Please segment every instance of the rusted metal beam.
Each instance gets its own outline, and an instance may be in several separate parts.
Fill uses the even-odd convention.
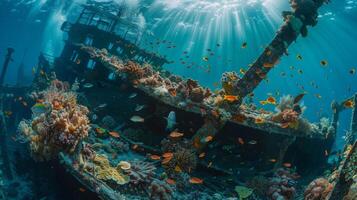
[[[10,61],[12,61],[12,54],[14,53],[14,49],[12,48],[8,48],[7,51],[8,51],[6,57],[5,55],[5,59],[2,70],[0,77],[0,89],[3,85],[5,77]]]
[[[352,135],[352,142],[356,141],[357,139],[357,93],[356,93],[353,98],[353,103],[354,101],[353,105],[354,105],[352,112],[352,115],[350,131]]]
[[[329,2],[329,0],[306,0],[302,1],[298,0],[290,0],[293,11],[283,13],[285,23],[283,24],[273,40],[260,56],[252,65],[242,78],[232,84],[234,85],[233,94],[240,97],[240,102],[242,102],[242,99],[254,91],[254,90],[266,76],[271,69],[278,63],[280,58],[285,54],[287,54],[287,48],[298,38],[300,34],[305,37],[307,34],[307,26],[314,26],[317,24],[318,10],[323,4]]]

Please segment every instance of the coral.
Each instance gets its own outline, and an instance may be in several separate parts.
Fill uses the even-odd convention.
[[[253,190],[249,188],[242,186],[236,186],[235,188],[235,192],[236,191],[238,195],[240,200],[246,199],[247,198],[253,194]]]
[[[226,95],[233,95],[234,93],[234,88],[236,84],[239,80],[240,78],[236,72],[225,72],[222,76],[221,81],[223,89]]]
[[[344,179],[347,181],[352,181],[356,179],[357,177],[357,151],[355,150],[348,150],[350,151],[348,152],[353,151],[350,156],[349,160],[346,164],[346,165],[342,170],[342,174],[344,175]]]
[[[335,134],[335,130],[333,126],[331,126],[330,120],[328,118],[322,117],[324,118],[321,118],[319,123],[315,123],[311,125],[313,131],[318,132],[328,137],[330,137],[334,135]]]
[[[96,155],[93,161],[94,167],[94,172],[96,177],[101,180],[106,181],[111,181],[117,184],[122,185],[126,184],[128,183],[130,179],[129,176],[125,175],[122,171],[117,168],[115,168],[111,166],[107,157],[99,154],[100,155]]]
[[[158,200],[168,200],[172,199],[173,193],[174,193],[171,187],[166,183],[162,181],[158,180],[155,180],[150,184],[149,189],[149,194],[151,199]]]
[[[129,144],[123,141],[111,138],[110,141],[111,147],[117,152],[128,152],[130,147],[129,148]]]
[[[291,171],[292,170],[284,169],[280,168],[275,172],[274,177],[270,178],[269,183],[269,187],[267,193],[268,197],[273,200],[288,200],[293,199],[296,192],[296,190],[294,186],[296,183],[295,179],[296,180],[299,176]]]
[[[269,180],[263,176],[255,176],[250,180],[248,181],[247,186],[254,189],[255,192],[262,196],[264,196],[269,187]]]
[[[293,110],[289,108],[285,109],[280,112],[272,117],[272,120],[275,122],[281,123],[282,125],[282,127],[286,128],[290,127],[291,128],[297,128],[298,126],[299,118],[299,114]]]
[[[304,200],[323,200],[328,199],[329,194],[332,192],[333,186],[329,181],[323,178],[320,178],[316,179],[310,183],[304,193]]]
[[[355,180],[354,184],[352,184],[347,194],[343,199],[344,200],[353,200],[357,199],[357,183]]]
[[[36,111],[33,115],[31,121],[25,121],[21,122],[19,127],[24,136],[29,138],[31,151],[33,156],[36,160],[48,160],[57,155],[61,151],[69,153],[73,153],[80,141],[88,136],[88,132],[90,128],[87,116],[89,112],[86,107],[77,104],[76,93],[65,90],[69,87],[57,80],[52,82],[51,86],[47,90],[40,92],[43,103],[37,103],[31,110]],[[30,126],[32,130],[28,130]]]
[[[161,142],[163,152],[167,153],[172,151],[173,155],[169,162],[163,164],[166,171],[169,175],[173,175],[174,174],[183,172],[190,173],[196,168],[197,162],[197,158],[196,151],[193,147],[192,142],[184,139],[183,140],[165,139]]]
[[[152,164],[151,163],[137,160],[135,160],[131,162],[131,168],[128,172],[128,176],[130,177],[130,183],[136,185],[144,183],[144,184],[148,183],[152,181],[155,174],[156,167]]]
[[[123,69],[121,70],[124,72],[128,74],[129,81],[130,80],[137,80],[143,78],[145,74],[145,70],[138,64],[134,62],[130,61],[129,62],[125,64]]]

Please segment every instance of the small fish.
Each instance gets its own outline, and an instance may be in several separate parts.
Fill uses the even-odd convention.
[[[199,158],[204,158],[206,154],[203,152],[199,154]]]
[[[283,166],[287,168],[291,168],[292,166],[292,164],[290,163],[283,163]]]
[[[87,191],[83,188],[79,188],[80,193],[81,192],[84,192]]]
[[[269,162],[276,163],[278,161],[275,159],[269,159]]]
[[[241,48],[245,49],[247,46],[247,42],[243,42],[241,46]]]
[[[299,74],[303,74],[303,70],[301,69],[299,69],[298,72]]]
[[[135,143],[132,147],[133,150],[136,150],[139,146],[136,144]]]
[[[353,100],[348,100],[343,103],[343,104],[345,108],[353,108],[355,104]]]
[[[168,115],[166,119],[167,123],[166,130],[168,131],[172,131],[176,125],[176,113],[173,111],[171,111]]]
[[[203,182],[203,180],[199,178],[195,177],[191,177],[193,178],[190,178],[189,182],[192,184],[202,184]]]
[[[169,136],[173,138],[178,138],[183,136],[185,134],[176,131],[172,131],[174,132],[171,132]]]
[[[319,94],[315,94],[315,97],[319,99],[322,99],[322,96]]]
[[[112,131],[108,133],[110,134],[108,135],[110,135],[115,138],[120,138],[120,134],[118,132]]]
[[[150,159],[155,160],[160,160],[162,158],[160,156],[156,155],[152,155],[151,154]]]
[[[135,109],[133,109],[137,112],[138,112],[144,109],[145,107],[145,105],[136,105]]]
[[[240,71],[240,72],[243,76],[246,72],[246,70],[241,68]]]
[[[349,73],[352,75],[356,74],[356,70],[357,69],[353,68],[349,70]]]
[[[321,66],[325,67],[326,65],[327,67],[328,63],[326,60],[321,60],[323,61],[320,61]]]
[[[204,138],[204,140],[206,143],[212,141],[213,140],[213,136],[208,136]]]
[[[304,58],[299,54],[295,57],[299,60],[302,60]]]
[[[247,143],[253,145],[257,144],[257,142],[258,141],[252,140]]]
[[[102,109],[108,106],[106,105],[108,104],[104,103],[99,105],[98,104],[97,108]]]
[[[244,138],[239,137],[238,139],[238,143],[242,145],[246,144],[245,143],[243,139]]]
[[[11,111],[4,111],[4,114],[8,117],[9,117],[14,113]]]
[[[209,60],[209,58],[207,57],[203,57],[202,60],[206,62],[210,61]]]
[[[307,93],[304,93],[297,95],[294,99],[293,103],[296,104],[300,102],[306,94]]]
[[[181,173],[182,171],[181,167],[177,165],[176,164],[174,171],[175,169],[175,172]]]
[[[255,121],[256,124],[261,124],[265,123],[265,120],[262,118],[256,118]]]
[[[139,116],[133,116],[129,119],[133,122],[138,123],[142,123],[146,120],[145,119]]]
[[[168,178],[167,180],[166,178],[166,182],[171,185],[175,185],[176,183],[176,181],[172,179]]]
[[[83,87],[88,89],[93,87],[94,85],[91,83],[87,83],[83,85]]]
[[[131,99],[135,98],[137,95],[137,93],[132,93],[131,96],[130,94],[128,98]]]
[[[164,165],[168,163],[172,160],[173,157],[166,157],[168,158],[164,158],[161,163],[162,164]]]
[[[269,97],[268,97],[266,101],[271,104],[273,105],[277,105],[275,104],[277,103],[275,98],[271,96]]]
[[[229,102],[234,102],[239,100],[239,97],[235,95],[224,95],[224,100],[225,100]]]
[[[167,158],[172,158],[173,157],[173,153],[169,152],[165,153],[162,155],[162,157]]]

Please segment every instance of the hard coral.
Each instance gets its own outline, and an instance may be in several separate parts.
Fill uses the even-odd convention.
[[[78,143],[83,139],[88,136],[89,126],[89,121],[86,114],[90,113],[86,107],[77,104],[76,93],[66,90],[67,87],[62,87],[59,81],[54,81],[50,87],[41,93],[44,103],[37,104],[31,109],[35,111],[31,121],[24,121],[20,123],[22,127],[22,132],[24,136],[29,138],[32,155],[37,160],[48,160],[54,157],[61,151],[72,153],[76,148]],[[23,126],[25,122],[28,126]],[[32,130],[27,129],[31,127]]]
[[[149,190],[150,198],[156,200],[168,200],[172,199],[173,193],[173,191],[170,186],[166,183],[162,181],[158,180],[154,180],[149,187]]]
[[[295,181],[298,177],[298,175],[289,170],[280,168],[275,172],[274,177],[269,180],[269,184],[270,186],[267,192],[268,197],[273,200],[288,200],[293,199],[296,192],[294,185],[297,183]]]
[[[111,181],[117,184],[122,185],[123,185],[129,182],[129,177],[119,170],[111,166],[107,157],[99,154],[100,155],[96,155],[93,161],[94,165],[95,165],[94,170],[95,175],[98,179],[106,181]]]
[[[226,95],[233,95],[234,93],[234,88],[236,84],[240,78],[236,72],[225,72],[222,76],[221,81],[223,89]]]
[[[134,62],[130,61],[124,65],[123,73],[124,72],[128,74],[128,76],[129,80],[137,80],[143,78],[145,74],[145,70],[138,64]]]
[[[304,193],[304,200],[323,200],[327,199],[333,188],[333,185],[327,180],[323,178],[320,178],[316,179],[308,185],[308,186]]]

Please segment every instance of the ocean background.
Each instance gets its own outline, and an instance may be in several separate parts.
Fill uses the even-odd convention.
[[[239,71],[247,68],[259,55],[271,40],[282,23],[281,11],[290,10],[288,0],[169,0],[117,0],[127,6],[127,16],[138,28],[134,31],[128,33],[127,38],[134,40],[139,37],[138,44],[142,47],[165,56],[174,63],[163,66],[170,72],[198,80],[202,85],[215,89],[220,82],[221,74],[227,71]],[[278,98],[285,94],[297,95],[303,92],[308,92],[304,99],[304,105],[308,107],[304,114],[311,122],[318,122],[321,117],[331,117],[332,113],[331,104],[333,100],[341,101],[357,92],[357,74],[351,74],[350,70],[357,67],[356,55],[357,41],[357,0],[333,0],[330,4],[324,5],[320,11],[319,22],[317,26],[309,29],[308,38],[299,38],[289,49],[289,56],[284,56],[278,65],[268,75],[268,80],[261,84],[255,91],[255,102],[266,99],[269,94],[273,94]],[[76,20],[81,4],[85,0],[0,0],[0,63],[2,64],[5,56],[7,47],[12,47],[16,50],[6,78],[6,83],[13,86],[16,82],[17,69],[22,62],[26,68],[26,84],[30,84],[33,77],[32,69],[36,66],[37,59],[41,52],[58,57],[62,50],[66,36],[60,29],[63,22]],[[351,110],[342,112],[336,145],[340,149],[343,145],[342,137],[349,128],[351,115]],[[319,63],[325,59],[329,65],[323,66]],[[296,55],[301,55],[303,60],[296,59]],[[240,48],[245,41],[248,47]],[[263,106],[272,111],[275,107]],[[204,61],[203,57],[209,57],[208,62]]]

